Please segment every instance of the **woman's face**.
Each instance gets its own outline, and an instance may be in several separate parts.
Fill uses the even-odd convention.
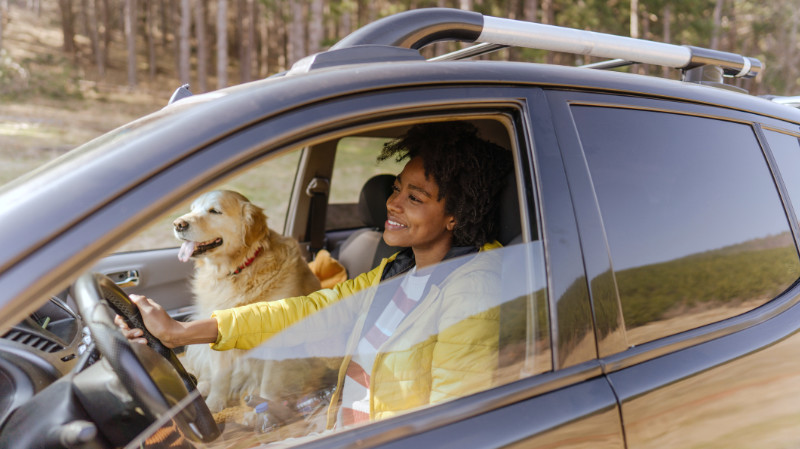
[[[441,261],[452,245],[452,231],[455,225],[454,217],[445,213],[445,199],[438,200],[439,190],[438,186],[432,179],[426,178],[422,158],[416,157],[408,162],[396,179],[393,188],[393,192],[387,201],[387,219],[383,236],[386,243],[391,246],[410,247],[414,250],[417,265],[421,267]]]

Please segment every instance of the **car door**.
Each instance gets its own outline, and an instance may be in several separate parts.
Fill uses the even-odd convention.
[[[469,90],[469,98],[463,98],[463,92],[441,88],[419,92],[405,91],[404,102],[413,102],[415,107],[425,111],[424,119],[482,116],[505,123],[512,148],[516,153],[517,180],[520,196],[515,202],[520,211],[522,238],[497,251],[522,252],[533,263],[519,263],[513,256],[503,261],[503,285],[512,285],[522,279],[547,280],[547,287],[522,290],[522,300],[532,294],[530,310],[547,311],[547,315],[529,316],[528,322],[547,329],[529,348],[534,352],[523,358],[509,354],[507,361],[515,374],[499,382],[497,387],[449,402],[336,435],[306,447],[325,447],[329,444],[392,447],[509,447],[620,448],[624,446],[617,400],[597,358],[591,311],[574,213],[566,182],[562,161],[544,94],[538,89],[486,88]],[[519,314],[518,301],[508,301],[501,306],[501,330],[526,317]],[[393,430],[412,429],[407,436],[392,438]],[[427,102],[448,103],[446,110]],[[491,107],[476,106],[492,103]]]
[[[509,239],[507,252],[521,254],[528,263],[516,263],[513,258],[500,267],[507,277],[523,285],[522,290],[508,290],[509,308],[502,312],[503,330],[513,328],[509,323],[523,323],[525,332],[502,336],[517,344],[506,356],[510,374],[491,389],[332,436],[319,441],[320,446],[335,442],[368,445],[464,445],[490,447],[542,445],[623,448],[619,406],[598,359],[592,315],[573,204],[570,196],[558,142],[552,128],[551,114],[542,91],[525,86],[448,86],[432,75],[439,84],[364,92],[307,104],[239,129],[193,152],[127,192],[105,213],[128,212],[128,204],[170,203],[176,214],[188,206],[186,192],[216,187],[235,176],[246,176],[249,169],[261,163],[271,165],[277,155],[314,147],[350,134],[358,135],[365,130],[412,124],[416,121],[454,119],[494,122],[506,133],[505,141],[515,154],[514,199],[509,203],[516,209],[519,240]],[[302,170],[302,176],[283,186],[292,192],[285,233],[305,241],[310,203],[304,187],[312,173]],[[146,263],[178,264],[175,247],[142,254]],[[106,259],[103,269],[124,274],[138,267],[120,255]],[[167,277],[179,280],[186,275],[166,267]],[[170,219],[160,232],[170,234]],[[157,217],[155,210],[148,210],[148,217]]]
[[[556,115],[572,125],[558,129],[573,195],[585,197],[579,220],[595,308],[604,307],[615,310],[616,320],[598,321],[599,331],[608,336],[598,342],[601,361],[620,401],[627,448],[750,447],[784,447],[797,445],[800,436],[792,423],[800,410],[800,362],[795,356],[800,339],[797,279],[800,275],[794,216],[786,214],[786,198],[769,149],[763,146],[762,129],[749,115],[711,107],[606,95],[551,92],[549,99]]]

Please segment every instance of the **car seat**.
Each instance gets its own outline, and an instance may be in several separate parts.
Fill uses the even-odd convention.
[[[358,230],[351,234],[338,248],[337,259],[347,270],[348,278],[353,278],[377,266],[383,258],[390,256],[403,248],[388,246],[383,240],[382,236],[387,216],[386,202],[392,191],[395,175],[381,174],[373,177],[366,181],[359,196],[358,211],[359,217],[366,227]]]

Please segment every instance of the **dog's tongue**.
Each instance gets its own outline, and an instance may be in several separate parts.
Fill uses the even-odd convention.
[[[185,262],[189,261],[195,249],[196,242],[190,241],[184,241],[181,247],[179,252],[178,257],[181,262]]]

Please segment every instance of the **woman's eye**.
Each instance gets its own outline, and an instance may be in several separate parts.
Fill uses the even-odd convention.
[[[221,212],[213,208],[210,208],[208,212],[212,214],[221,214]]]

